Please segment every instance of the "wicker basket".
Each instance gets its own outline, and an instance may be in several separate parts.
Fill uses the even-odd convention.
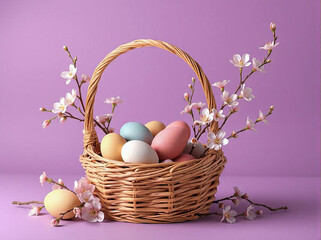
[[[84,139],[84,152],[80,160],[88,178],[96,187],[96,194],[101,200],[105,217],[112,220],[136,223],[162,223],[181,222],[196,219],[208,213],[219,183],[219,177],[224,167],[226,160],[222,151],[208,151],[205,157],[185,162],[177,163],[137,164],[131,164],[103,158],[100,154],[100,144],[93,125],[93,107],[99,81],[105,68],[118,56],[132,49],[152,46],[164,49],[182,58],[193,69],[201,83],[204,91],[209,109],[216,107],[215,101],[210,83],[198,63],[186,53],[180,49],[165,42],[147,39],[142,39],[131,42],[118,47],[104,58],[99,64],[95,70],[89,85],[87,96],[86,105]],[[212,122],[210,130],[216,133],[218,127],[216,122]]]

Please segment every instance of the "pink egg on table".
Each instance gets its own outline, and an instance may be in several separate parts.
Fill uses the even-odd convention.
[[[189,135],[188,138],[190,137],[191,131],[189,126],[186,122],[182,121],[175,121],[171,123],[165,128],[180,127],[185,129],[187,134]]]
[[[166,159],[173,159],[177,157],[182,153],[184,149],[189,136],[184,128],[180,127],[172,127],[170,128],[166,128],[162,131],[157,134],[154,138],[151,145],[153,149],[157,152],[158,155],[160,160],[162,161]]]
[[[188,161],[194,159],[195,159],[195,157],[189,154],[181,154],[180,156],[175,159],[174,158],[174,162],[183,162]]]

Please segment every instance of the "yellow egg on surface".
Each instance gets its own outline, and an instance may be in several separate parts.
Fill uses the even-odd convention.
[[[116,133],[110,133],[105,136],[104,137],[101,142],[101,153],[104,158],[116,160],[123,161],[121,154],[121,150],[126,141],[123,137]]]
[[[61,213],[63,213],[81,204],[77,196],[72,192],[68,190],[62,189],[56,189],[58,190],[54,190],[47,194],[44,200],[44,204],[46,209],[53,217],[57,218],[61,217]],[[68,212],[63,218],[64,219],[70,219],[74,217],[74,215],[73,211]]]
[[[161,131],[165,129],[165,126],[162,122],[158,121],[151,121],[145,124],[145,125],[150,131],[153,135],[154,137]]]

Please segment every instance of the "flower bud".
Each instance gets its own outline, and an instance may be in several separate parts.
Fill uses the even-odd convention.
[[[67,46],[63,46],[63,49],[68,52],[69,51]]]
[[[43,107],[42,107],[38,109],[40,110],[38,111],[44,112],[47,110]]]
[[[231,109],[234,113],[238,111],[239,109],[239,107],[235,106],[237,107],[234,107]]]
[[[231,135],[233,138],[237,138],[238,136],[236,132],[237,131],[232,131]]]
[[[257,215],[262,215],[263,214],[263,210],[259,210],[257,211],[256,212]]]
[[[193,138],[189,141],[194,145],[198,143],[198,140],[195,138]]]
[[[64,116],[59,119],[59,120],[62,125],[67,119],[67,118],[68,117]]]
[[[192,81],[194,84],[195,82],[195,78],[193,76]]]
[[[192,84],[188,84],[188,86],[191,90],[193,88]]]
[[[240,201],[238,198],[233,198],[232,201],[235,206],[239,206],[238,205]]]
[[[188,93],[184,93],[184,98],[187,102],[189,99],[189,94]]]
[[[271,61],[271,59],[269,59],[265,61],[267,62],[265,63],[270,63]]]
[[[222,203],[224,202],[220,203],[218,207],[222,209],[223,207],[224,209],[224,203]]]
[[[115,129],[114,128],[110,128],[108,129],[109,133],[111,133],[115,132]]]
[[[49,127],[48,126],[50,125],[51,120],[46,120],[43,122],[43,126],[42,124],[43,128]]]
[[[270,107],[270,111],[271,113],[274,109],[274,106],[272,104]]]
[[[244,193],[242,197],[244,199],[248,199],[249,197],[247,193]]]
[[[276,24],[273,22],[271,22],[270,25],[270,29],[273,33],[276,29]]]

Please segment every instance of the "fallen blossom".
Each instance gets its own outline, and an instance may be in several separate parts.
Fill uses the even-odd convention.
[[[208,142],[207,146],[208,148],[218,150],[222,148],[222,145],[225,145],[229,143],[229,140],[226,138],[224,138],[226,133],[226,132],[223,131],[221,130],[216,133],[218,134],[214,134],[213,132],[208,133]]]
[[[273,41],[271,42],[266,43],[263,47],[259,47],[259,49],[263,49],[269,51],[270,51],[274,48],[280,44],[278,43],[274,43]]]
[[[70,64],[69,67],[69,71],[65,71],[61,73],[61,77],[65,79],[66,79],[66,84],[68,85],[75,76],[77,72],[77,68],[74,68],[76,67],[72,64]]]
[[[194,105],[188,105],[183,109],[185,110],[181,111],[181,114],[187,113],[191,113],[193,106]]]
[[[119,95],[117,98],[111,97],[113,98],[106,98],[105,102],[103,103],[112,104],[116,106],[118,104],[124,102],[120,99]]]
[[[45,128],[49,126],[51,122],[51,120],[45,120],[42,125],[43,128]]]
[[[235,54],[233,57],[233,58],[234,59],[229,61],[235,66],[241,68],[249,66],[251,63],[249,62],[250,56],[249,54],[245,54],[241,57],[239,54]]]
[[[229,107],[233,107],[238,105],[239,103],[236,101],[238,97],[236,94],[231,94],[233,95],[229,96],[229,92],[225,90],[224,90],[221,96],[223,102],[229,106]]]
[[[67,105],[68,107],[67,102],[67,100],[63,97],[61,97],[59,102],[54,103],[53,107],[55,108],[51,111],[54,113],[65,113],[66,111]]]
[[[66,100],[66,104],[67,106],[72,105],[73,105],[77,97],[77,93],[75,89],[72,89],[71,93],[67,93],[65,98]]]
[[[91,203],[86,203],[82,209],[82,218],[87,221],[90,222],[102,222],[104,219],[104,214],[101,210],[100,212],[101,207],[101,203],[99,201],[95,201]]]
[[[29,211],[28,215],[31,216],[38,216],[41,210],[41,207],[40,207],[36,205],[32,205],[32,209]]]
[[[256,131],[256,129],[254,127],[255,124],[254,123],[248,116],[247,118],[246,125],[246,129]]]
[[[251,101],[251,100],[256,97],[252,94],[252,89],[248,87],[245,87],[245,84],[243,84],[241,85],[240,98],[242,98],[247,101]]]
[[[46,172],[43,172],[40,176],[40,178],[39,176],[41,186],[43,186],[45,182],[46,182],[48,178],[47,177]]]
[[[60,221],[60,219],[56,218],[57,219],[53,219],[51,222],[51,226],[55,227],[59,225]]]
[[[237,214],[238,213],[234,210],[231,210],[231,206],[226,206],[223,210],[222,217],[223,218],[219,221],[222,222],[225,220],[230,223],[234,223],[235,221],[235,217]]]
[[[226,85],[226,84],[230,82],[229,80],[223,80],[222,82],[220,81],[213,84],[211,85],[218,88],[222,91],[224,91],[224,89]]]
[[[255,58],[252,58],[253,71],[256,71],[265,72],[264,70],[264,66],[260,66],[263,64],[261,62],[254,57]]]
[[[61,185],[55,184],[52,186],[52,190],[61,189],[63,189],[62,185],[63,187],[64,185],[64,184],[61,178],[59,178],[58,181],[58,183]]]
[[[96,119],[98,122],[103,124],[109,121],[114,115],[115,114],[103,114],[105,115],[97,116],[96,115]]]
[[[208,108],[204,108],[200,117],[200,120],[196,120],[195,122],[199,125],[205,125],[211,123],[213,121],[214,113],[210,113]]]
[[[256,218],[256,214],[253,209],[254,209],[253,205],[251,205],[253,204],[249,205],[245,213],[246,219],[250,220],[254,220]]]
[[[212,109],[213,115],[213,117],[214,121],[218,121],[217,122],[225,118],[226,117],[223,113],[223,110],[219,110],[218,112],[215,108]]]
[[[264,122],[266,124],[268,124],[268,120],[267,122],[266,117],[260,109],[259,114],[258,120]]]

